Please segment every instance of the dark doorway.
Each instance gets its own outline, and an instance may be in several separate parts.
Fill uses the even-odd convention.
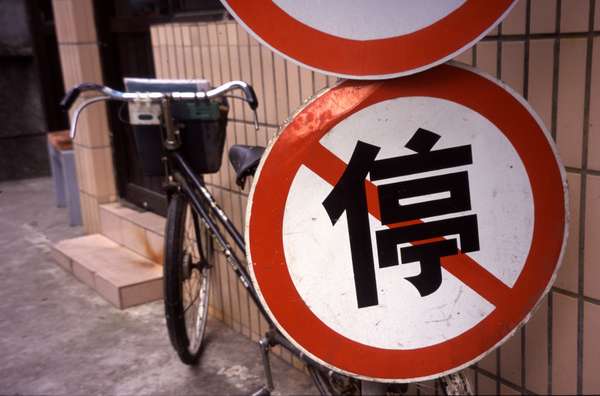
[[[51,0],[27,0],[27,5],[33,50],[42,90],[41,101],[45,116],[47,130],[54,131],[68,129],[69,125],[67,115],[59,104],[65,93],[60,60]]]
[[[223,18],[225,10],[218,0],[95,0],[94,5],[101,52],[101,57],[105,84],[123,91],[123,77],[138,77],[151,78],[155,77],[150,32],[150,27],[154,24],[185,20],[206,20]],[[166,215],[166,198],[161,189],[162,177],[144,176],[136,149],[131,128],[120,120],[121,104],[109,104],[109,117],[110,127],[113,133],[113,145],[118,192],[121,197],[134,204],[162,215]]]
[[[48,130],[66,129],[68,124],[65,115],[58,107],[58,103],[64,92],[53,19],[51,0],[0,0],[0,120],[0,180],[20,179],[49,175],[49,167],[46,144],[46,134]]]

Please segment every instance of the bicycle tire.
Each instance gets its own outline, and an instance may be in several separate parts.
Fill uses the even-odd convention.
[[[463,372],[460,371],[455,373],[447,375],[442,377],[438,380],[441,386],[444,395],[448,396],[455,395],[472,395],[473,393],[471,386],[469,381]]]
[[[178,193],[173,195],[168,208],[166,226],[164,261],[163,265],[164,283],[164,302],[166,322],[170,341],[182,362],[188,365],[194,365],[198,363],[202,348],[202,342],[207,322],[210,279],[214,249],[211,235],[206,225],[193,209],[187,197],[183,194]]]
[[[319,368],[308,365],[307,368],[312,380],[320,394],[324,396],[349,396],[360,395],[361,381],[357,379],[339,374],[325,368]]]
[[[435,381],[429,384],[423,383],[414,383],[410,384],[402,383],[393,383],[387,384],[386,395],[402,395],[406,394],[435,395],[441,394],[446,396],[457,395],[473,395],[469,381],[462,372],[458,372],[442,377]],[[360,396],[362,392],[361,380],[341,375],[329,370],[316,368],[311,366],[307,366],[309,374],[320,394],[326,396]],[[410,392],[409,390],[411,386],[415,388]]]

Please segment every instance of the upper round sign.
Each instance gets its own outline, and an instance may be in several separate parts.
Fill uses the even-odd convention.
[[[435,378],[473,363],[504,341],[526,318],[550,287],[565,247],[567,223],[566,177],[548,133],[526,102],[496,80],[461,66],[443,65],[429,71],[400,79],[375,82],[346,81],[319,95],[298,112],[268,148],[259,167],[249,200],[246,236],[251,273],[261,299],[275,323],[303,352],[333,369],[370,380],[411,381]]]
[[[316,2],[309,0],[221,0],[230,13],[250,32],[258,39],[282,55],[302,65],[321,72],[337,76],[358,79],[383,79],[413,74],[449,60],[473,45],[505,17],[517,0],[423,0],[415,1],[379,0],[375,3],[363,0],[333,0]]]

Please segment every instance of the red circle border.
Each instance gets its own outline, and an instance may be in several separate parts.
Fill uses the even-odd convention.
[[[360,79],[373,79],[394,77],[412,74],[434,66],[454,56],[473,45],[483,35],[497,25],[512,7],[516,4],[516,0],[495,0],[491,1],[469,0],[445,17],[422,29],[405,35],[383,39],[365,40],[355,40],[337,37],[315,29],[293,18],[276,5],[272,0],[224,0],[223,2],[240,23],[248,29],[260,40],[276,51],[303,65],[329,74]]]
[[[564,249],[567,220],[564,173],[546,133],[534,115],[514,96],[497,83],[463,67],[443,65],[426,72],[404,78],[379,82],[346,81],[317,97],[295,116],[271,145],[261,163],[249,201],[247,235],[249,261],[254,282],[272,318],[281,330],[288,335],[297,346],[318,360],[349,374],[380,380],[412,381],[436,377],[474,362],[505,339],[522,323],[547,291],[554,277]],[[408,96],[426,96],[449,100],[461,104],[482,114],[502,131],[516,149],[528,173],[534,198],[534,226],[531,249],[522,272],[503,306],[498,307],[475,327],[441,344],[412,350],[392,350],[373,347],[350,340],[329,328],[312,313],[294,287],[286,265],[281,231],[287,194],[296,172],[315,144],[339,121],[368,106],[387,99]]]

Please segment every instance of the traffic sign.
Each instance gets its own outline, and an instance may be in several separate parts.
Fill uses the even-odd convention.
[[[513,7],[517,0],[424,0],[414,1],[380,0],[374,3],[362,0],[333,0],[317,2],[304,0],[221,0],[227,9],[245,29],[276,52],[308,68],[332,75],[357,79],[383,79],[413,74],[449,60],[472,46],[499,23]]]
[[[249,199],[246,236],[251,274],[261,299],[278,328],[303,352],[333,369],[365,379],[402,382],[432,379],[470,365],[506,340],[522,324],[549,289],[564,251],[568,223],[565,173],[547,130],[525,100],[502,83],[473,69],[449,64],[410,77],[376,82],[345,81],[314,98],[294,116],[268,148],[259,167]]]

